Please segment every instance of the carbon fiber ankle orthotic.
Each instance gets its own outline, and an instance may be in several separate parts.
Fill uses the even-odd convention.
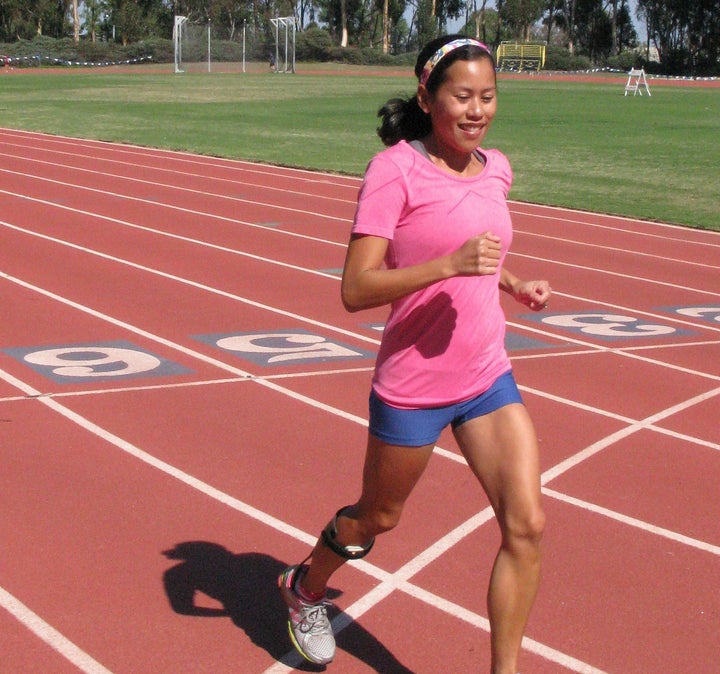
[[[339,556],[345,559],[352,560],[360,559],[368,554],[373,546],[375,539],[371,539],[366,545],[352,545],[342,546],[336,541],[337,533],[336,523],[338,517],[342,515],[344,511],[352,506],[344,506],[335,515],[322,532],[322,539],[324,544]]]

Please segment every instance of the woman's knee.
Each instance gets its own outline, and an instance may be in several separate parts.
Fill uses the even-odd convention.
[[[518,516],[507,517],[504,522],[500,522],[504,543],[510,547],[539,548],[544,533],[546,522],[546,516],[542,508],[539,505],[530,509]]]
[[[358,527],[369,537],[373,537],[390,531],[398,525],[402,512],[402,508],[379,508],[375,507],[366,511],[360,510],[357,515]]]
[[[335,521],[338,540],[354,544],[367,544],[377,536],[393,529],[399,522],[401,511],[390,509],[364,508],[361,503],[353,506],[348,506],[337,513]]]

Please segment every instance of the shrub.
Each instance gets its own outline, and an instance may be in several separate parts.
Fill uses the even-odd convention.
[[[333,49],[332,39],[327,31],[316,27],[312,27],[296,34],[296,59],[303,61],[311,61],[322,62],[330,60]]]
[[[610,68],[626,72],[633,68],[639,68],[643,66],[643,59],[637,51],[625,51],[616,56],[612,56],[607,59],[607,66]]]
[[[544,68],[546,70],[573,71],[588,70],[593,67],[591,61],[586,56],[571,55],[567,49],[560,48],[553,46],[549,46],[546,51],[546,56]]]
[[[61,64],[88,63],[115,63],[151,57],[159,62],[172,62],[174,57],[173,41],[157,39],[132,43],[124,47],[120,44],[109,42],[93,42],[82,39],[77,46],[71,38],[56,39],[43,36],[39,36],[31,40],[20,40],[16,42],[1,44],[0,52],[14,59],[13,65],[17,67],[32,67]]]

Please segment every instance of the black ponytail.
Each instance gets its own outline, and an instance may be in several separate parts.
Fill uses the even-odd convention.
[[[377,114],[382,120],[377,132],[383,143],[387,146],[391,146],[403,139],[409,141],[425,137],[432,129],[430,116],[421,109],[418,103],[417,94],[409,99],[397,98],[390,99],[385,105],[381,107]]]

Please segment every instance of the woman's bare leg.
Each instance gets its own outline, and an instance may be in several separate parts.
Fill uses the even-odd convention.
[[[428,464],[434,445],[419,447],[409,447],[390,445],[369,434],[363,476],[362,494],[358,502],[337,518],[337,541],[341,546],[352,545],[367,545],[374,537],[395,527],[399,520],[406,501]],[[312,593],[323,593],[330,577],[347,560],[335,553],[319,539],[313,551],[308,571],[300,582],[304,589]]]
[[[525,407],[519,404],[512,404],[463,424],[455,432],[460,448],[472,469],[482,484],[495,511],[502,535],[502,542],[493,567],[488,592],[488,609],[491,628],[492,674],[516,674],[522,639],[537,592],[540,573],[540,542],[545,520],[541,502],[539,455],[534,428]]]

